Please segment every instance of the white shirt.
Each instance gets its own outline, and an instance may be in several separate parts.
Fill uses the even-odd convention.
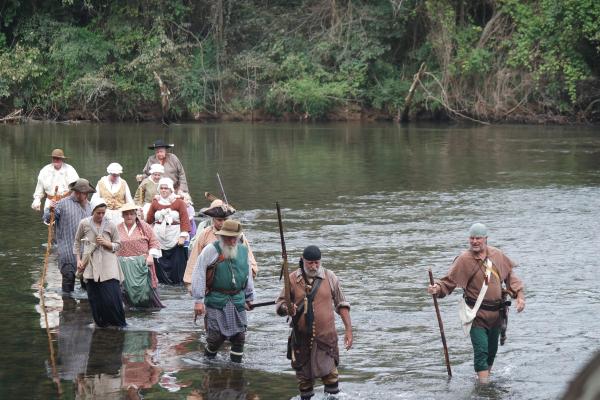
[[[32,208],[38,209],[41,204],[41,199],[46,195],[51,196],[55,195],[55,186],[59,188],[56,194],[63,195],[69,191],[68,185],[80,178],[73,167],[63,162],[61,168],[57,170],[55,169],[53,164],[48,164],[42,168],[38,176],[37,183],[33,196]],[[46,200],[44,207],[44,210],[50,206]]]

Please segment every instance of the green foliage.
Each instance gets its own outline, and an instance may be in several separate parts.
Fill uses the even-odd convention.
[[[27,83],[36,79],[42,75],[45,71],[44,66],[40,64],[41,55],[39,50],[35,48],[28,48],[17,45],[11,52],[3,51],[0,55],[0,99],[9,97],[22,90],[31,90]],[[15,96],[15,106],[19,107],[24,104],[19,96]]]
[[[591,73],[590,68],[581,53],[581,45],[585,42],[595,45],[597,58],[600,48],[600,3],[593,0],[543,0],[533,3],[525,3],[515,0],[503,0],[502,10],[510,15],[515,22],[516,30],[513,40],[514,47],[511,52],[509,61],[511,65],[524,67],[533,73],[541,88],[547,90],[549,96],[560,97],[565,91],[573,104],[577,99],[577,88],[579,83],[589,78]]]
[[[413,99],[412,109],[432,111],[451,106],[467,114],[486,113],[480,103],[488,101],[490,110],[497,108],[497,98],[525,98],[530,102],[544,102],[537,109],[549,109],[568,114],[598,97],[592,90],[598,79],[600,60],[600,2],[592,0],[477,0],[473,2],[448,0],[347,0],[243,1],[135,0],[127,1],[67,0],[28,2],[12,0],[3,7],[0,22],[0,112],[15,106],[39,110],[52,117],[72,111],[98,118],[137,119],[160,112],[160,92],[154,75],[155,71],[170,89],[171,115],[186,118],[206,113],[246,112],[260,108],[275,116],[292,113],[317,119],[326,118],[340,107],[374,109],[393,117],[402,106],[418,66],[425,61],[429,74]],[[528,78],[536,83],[531,89]]]

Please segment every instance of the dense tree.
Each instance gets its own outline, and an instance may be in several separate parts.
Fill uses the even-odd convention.
[[[55,0],[41,1],[6,0],[0,8],[0,113],[19,108],[32,115],[44,118],[126,119],[139,120],[160,116],[160,93],[156,75],[169,87],[170,118],[293,118],[318,119],[368,117],[393,118],[397,116],[420,63],[427,65],[412,103],[413,114],[423,118],[452,117],[491,121],[519,120],[535,122],[600,119],[600,2],[589,0],[285,0],[222,0],[204,1],[182,0]]]

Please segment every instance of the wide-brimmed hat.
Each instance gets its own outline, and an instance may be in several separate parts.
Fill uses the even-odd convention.
[[[226,205],[221,199],[216,199],[211,203],[209,207],[200,209],[200,213],[210,217],[219,218],[226,218],[234,214],[237,211],[229,205]]]
[[[109,164],[107,168],[107,173],[112,174],[119,174],[119,175],[123,173],[123,167],[118,163],[114,162],[110,164]]]
[[[148,146],[148,149],[155,150],[153,149],[160,148],[169,148],[174,147],[174,144],[169,144],[164,141],[165,140],[159,139],[158,139],[150,146]]]
[[[63,150],[59,148],[53,150],[50,156],[53,158],[58,158],[65,159],[67,158],[64,154]]]
[[[163,174],[165,171],[164,166],[161,164],[152,164],[149,170],[150,175],[151,174],[155,173],[159,173]]]
[[[139,206],[135,204],[130,202],[131,203],[126,203],[118,209],[120,210],[118,211],[124,212],[134,210],[138,211],[137,210],[141,208]]]
[[[223,224],[222,229],[214,233],[216,235],[232,237],[239,237],[242,233],[242,226],[240,222],[236,220],[226,220]]]
[[[69,184],[69,190],[84,193],[95,193],[96,191],[90,184],[88,180],[83,178],[80,178],[75,181]]]
[[[106,203],[104,199],[100,197],[93,197],[91,201],[90,200],[90,205],[92,212],[97,208],[102,206],[106,207]]]

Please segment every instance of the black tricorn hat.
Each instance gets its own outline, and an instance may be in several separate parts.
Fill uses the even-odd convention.
[[[215,199],[209,207],[203,208],[200,211],[200,213],[210,217],[219,218],[227,218],[235,213],[236,211],[234,208],[227,204],[225,204],[221,199]]]
[[[160,148],[169,148],[174,147],[174,144],[169,144],[164,141],[165,140],[159,139],[158,139],[150,146],[148,146],[148,149],[155,150],[153,149]]]

